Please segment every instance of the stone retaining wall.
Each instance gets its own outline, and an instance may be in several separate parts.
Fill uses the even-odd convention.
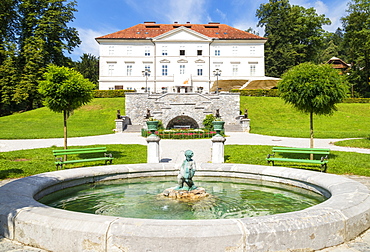
[[[218,95],[207,95],[196,93],[187,93],[183,94],[175,93],[169,93],[161,95],[157,94],[148,95],[147,93],[126,93],[125,106],[126,115],[130,118],[133,125],[145,125],[145,118],[148,108],[153,118],[162,120],[164,126],[166,127],[171,120],[178,116],[187,116],[193,118],[198,124],[201,129],[203,126],[202,122],[208,114],[215,114],[217,109],[219,109],[219,113],[226,124],[240,124],[240,121],[237,119],[240,114],[240,97],[238,93],[222,93]]]

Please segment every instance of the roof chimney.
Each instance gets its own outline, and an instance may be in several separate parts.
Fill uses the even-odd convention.
[[[156,24],[156,22],[154,21],[144,21],[144,24]]]

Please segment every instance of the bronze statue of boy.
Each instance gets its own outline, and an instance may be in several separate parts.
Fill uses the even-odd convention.
[[[192,180],[193,177],[195,173],[196,167],[195,162],[192,158],[194,154],[192,150],[187,150],[186,152],[185,150],[185,155],[186,159],[183,162],[180,169],[178,176],[178,186],[174,189],[177,190],[186,190],[190,191],[195,189],[197,188]],[[183,186],[185,182],[186,186]]]

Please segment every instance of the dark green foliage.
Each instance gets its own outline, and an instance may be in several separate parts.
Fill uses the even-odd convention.
[[[336,104],[342,101],[346,97],[349,90],[344,78],[334,69],[327,65],[317,65],[310,63],[303,63],[295,67],[294,67],[283,75],[281,80],[278,85],[278,88],[280,92],[280,96],[285,102],[289,103],[299,110],[305,113],[313,113],[319,115],[332,114],[336,109]]]
[[[76,1],[62,0],[1,0],[0,5],[0,67],[2,70],[0,74],[0,116],[7,115],[17,111],[34,109],[39,107],[42,103],[40,95],[37,91],[39,82],[48,64],[52,63],[61,66],[70,66],[72,61],[69,57],[65,56],[65,52],[70,52],[81,43],[76,29],[68,26],[73,21],[75,9]]]
[[[328,65],[317,65],[310,63],[303,63],[294,67],[285,73],[278,85],[280,96],[285,102],[290,104],[297,109],[302,112],[310,114],[310,129],[311,141],[310,148],[314,148],[313,139],[313,115],[330,115],[337,110],[336,104],[342,101],[347,96],[348,88],[346,81],[335,69]]]
[[[209,114],[205,116],[207,117],[202,121],[204,122],[202,122],[205,129],[210,131],[213,130],[213,126],[212,122],[216,120],[216,117],[212,114]]]
[[[330,20],[323,15],[318,15],[313,7],[308,9],[300,6],[290,5],[289,0],[271,0],[265,4],[261,4],[257,11],[256,15],[259,20],[258,27],[264,27],[265,31],[264,37],[267,37],[268,39],[265,45],[266,75],[270,76],[279,77],[288,69],[303,62],[314,61],[317,57],[324,40],[324,31],[321,26],[330,24]]]
[[[84,78],[81,74],[74,70],[66,67],[60,67],[53,65],[48,65],[47,71],[44,75],[45,80],[39,82],[39,91],[44,97],[44,104],[51,110],[59,113],[63,112],[64,120],[64,147],[67,148],[67,119],[74,110],[90,102],[93,98],[93,94],[94,84]]]
[[[86,78],[96,85],[96,88],[98,88],[99,70],[99,58],[93,55],[84,53],[81,57],[80,61],[75,63],[75,69],[79,72]]]
[[[351,0],[347,11],[348,15],[342,18],[343,26],[345,30],[344,38],[344,42],[346,46],[348,61],[351,65],[351,70],[349,73],[349,82],[353,86],[355,93],[353,94],[357,97],[370,97],[370,45],[370,2],[366,0]]]
[[[60,113],[66,111],[70,113],[74,110],[89,102],[93,99],[93,93],[94,85],[88,80],[84,78],[81,74],[74,70],[66,67],[60,67],[53,65],[48,65],[47,71],[44,75],[45,80],[41,81],[39,87],[39,91],[44,97],[44,104],[53,111]]]

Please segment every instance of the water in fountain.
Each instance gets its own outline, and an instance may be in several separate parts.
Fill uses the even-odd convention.
[[[138,178],[88,184],[78,186],[53,193],[44,197],[41,202],[50,206],[69,210],[95,214],[136,218],[163,219],[221,219],[238,218],[268,215],[301,210],[325,201],[324,197],[314,192],[291,186],[266,181],[232,178],[210,177],[203,177],[197,178],[197,186],[206,188],[210,196],[191,201],[180,201],[158,196],[167,188],[174,186],[175,177],[151,177],[149,178]]]

